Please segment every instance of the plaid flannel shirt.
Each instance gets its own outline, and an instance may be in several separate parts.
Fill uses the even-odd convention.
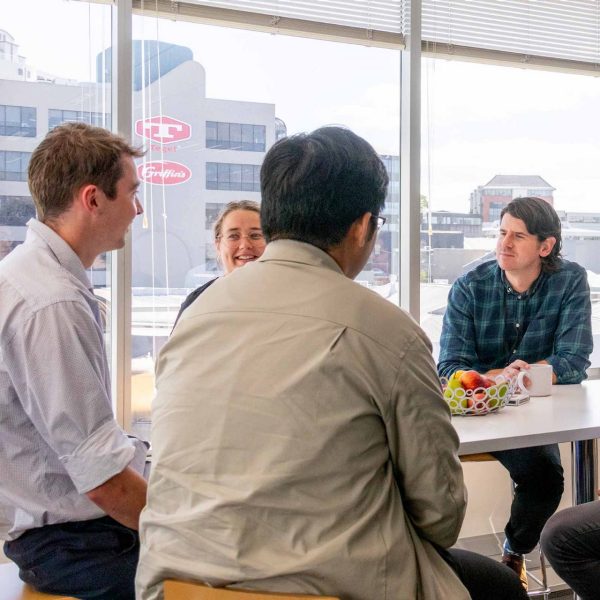
[[[579,383],[587,377],[585,372],[590,363],[588,359],[593,347],[591,324],[591,307],[589,287],[585,270],[576,263],[563,260],[559,270],[552,273],[542,272],[528,292],[520,293],[513,290],[496,261],[487,262],[459,278],[453,285],[449,293],[441,337],[438,375],[448,377],[458,369],[472,369],[484,373],[491,369],[502,368],[518,358],[530,363],[546,360],[551,364],[559,384]]]

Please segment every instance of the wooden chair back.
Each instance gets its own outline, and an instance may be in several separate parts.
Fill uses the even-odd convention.
[[[13,562],[0,565],[0,600],[76,600],[71,597],[47,594],[35,591],[32,587],[20,580],[18,574],[18,567]]]
[[[329,600],[339,600],[341,599],[329,596],[318,596],[299,594],[289,594],[261,592],[246,590],[239,590],[223,588],[213,588],[197,583],[170,580],[164,581],[164,600],[308,600],[312,599]]]

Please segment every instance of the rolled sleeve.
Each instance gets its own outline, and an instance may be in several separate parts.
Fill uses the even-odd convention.
[[[59,457],[79,493],[83,494],[99,486],[115,475],[123,471],[134,458],[136,451],[135,446],[114,421],[109,421],[100,427],[71,453]]]
[[[121,471],[135,458],[136,447],[114,420],[110,399],[110,381],[101,332],[88,307],[77,301],[56,303],[39,310],[26,322],[7,348],[6,357],[20,403],[37,432],[56,455],[71,478],[76,489],[80,494],[93,489]]]

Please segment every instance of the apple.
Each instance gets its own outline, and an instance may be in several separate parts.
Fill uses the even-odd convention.
[[[467,390],[473,390],[480,387],[485,388],[486,386],[484,385],[485,381],[484,376],[477,372],[478,371],[470,370],[464,372],[460,377],[460,382],[462,387]]]
[[[483,387],[488,388],[492,387],[492,386],[496,385],[496,381],[486,376],[483,376],[483,380],[484,382]]]

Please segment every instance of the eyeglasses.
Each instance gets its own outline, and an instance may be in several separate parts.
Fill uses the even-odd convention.
[[[226,235],[222,235],[217,238],[221,240],[225,243],[230,246],[234,246],[240,243],[243,237],[249,241],[254,244],[264,244],[265,240],[264,236],[262,232],[252,232],[248,234],[242,234],[238,232],[231,232]]]
[[[386,218],[378,215],[371,215],[371,220],[375,222],[376,228],[378,231],[383,227],[386,222]]]

